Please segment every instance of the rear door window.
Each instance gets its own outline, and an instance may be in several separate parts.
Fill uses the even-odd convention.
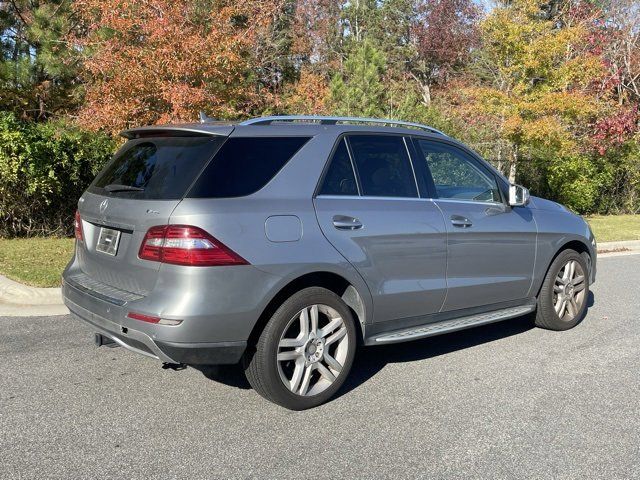
[[[323,184],[319,193],[321,195],[334,195],[357,196],[358,192],[357,185],[353,169],[344,138],[340,142],[336,149],[324,178]]]
[[[209,198],[238,197],[253,194],[265,186],[286,164],[304,144],[308,141],[310,137],[232,137],[227,140],[200,176],[188,194],[191,198]]]
[[[402,137],[390,135],[353,135],[348,138],[355,165],[360,181],[363,196],[410,197],[418,197],[417,187],[404,141]]]
[[[216,136],[201,136],[199,137],[176,137],[146,138],[130,140],[115,154],[112,160],[95,179],[89,189],[93,193],[139,199],[181,199],[209,159],[210,160],[225,138]]]

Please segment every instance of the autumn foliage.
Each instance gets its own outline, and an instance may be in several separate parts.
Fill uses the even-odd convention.
[[[334,114],[396,118],[430,124],[467,143],[508,177],[531,188],[532,192],[561,202],[582,213],[640,212],[640,9],[636,0],[494,0],[487,2],[470,0],[14,0],[2,3],[0,19],[0,108],[10,113],[6,123],[13,129],[16,122],[56,123],[56,130],[79,126],[108,141],[130,126],[198,120],[199,110],[214,118],[233,120],[272,114]],[[0,139],[0,168],[13,160],[1,151],[14,151],[9,141]],[[56,139],[26,125],[20,129],[39,134],[48,145]]]
[[[81,123],[91,128],[103,128],[114,132],[127,126],[193,120],[195,111],[203,110],[212,116],[224,118],[236,116],[256,101],[255,94],[249,87],[246,75],[252,44],[278,8],[278,2],[271,1],[237,2],[208,2],[152,0],[144,1],[116,0],[82,0],[76,4],[77,12],[85,21],[87,30],[73,38],[84,54],[83,62],[86,79],[86,96],[79,117]]]

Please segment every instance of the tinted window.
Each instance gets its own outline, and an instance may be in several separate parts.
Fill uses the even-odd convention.
[[[406,149],[402,137],[392,136],[355,135],[348,138],[352,150],[355,164],[362,188],[362,196],[418,197],[415,181]]]
[[[438,198],[468,200],[483,202],[500,202],[501,198],[495,177],[479,165],[463,151],[455,147],[446,144],[424,140],[417,141],[432,177]]]
[[[266,185],[277,173],[309,139],[309,137],[238,137],[230,138],[226,141],[198,179],[196,183],[189,193],[189,197],[204,198],[212,198],[245,196],[254,193]]]
[[[352,166],[346,146],[344,138],[338,146],[331,160],[329,168],[326,173],[320,194],[329,195],[358,195],[357,186]]]
[[[129,140],[116,154],[113,159],[97,177],[89,189],[95,193],[144,199],[178,199],[182,197],[204,165],[211,157],[224,140],[223,137],[205,136],[207,137],[170,137]]]

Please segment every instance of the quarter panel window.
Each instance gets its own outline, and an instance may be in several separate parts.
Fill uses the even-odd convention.
[[[354,135],[349,137],[349,143],[351,147],[356,168],[360,181],[363,196],[418,197],[415,181],[403,138],[399,136],[367,135]]]
[[[433,181],[438,198],[485,202],[502,202],[495,177],[487,172],[463,151],[451,145],[419,139],[417,143]]]
[[[346,144],[343,138],[339,144],[333,155],[328,169],[323,181],[319,194],[324,195],[340,195],[357,196],[358,193],[356,181]]]
[[[255,193],[266,185],[288,162],[311,137],[231,137],[222,146],[204,170],[190,191],[188,196],[194,198],[217,198],[246,196]]]

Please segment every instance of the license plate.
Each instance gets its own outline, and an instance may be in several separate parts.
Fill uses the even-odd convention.
[[[104,227],[101,227],[96,247],[96,251],[109,255],[114,256],[118,253],[117,252],[121,231]]]

